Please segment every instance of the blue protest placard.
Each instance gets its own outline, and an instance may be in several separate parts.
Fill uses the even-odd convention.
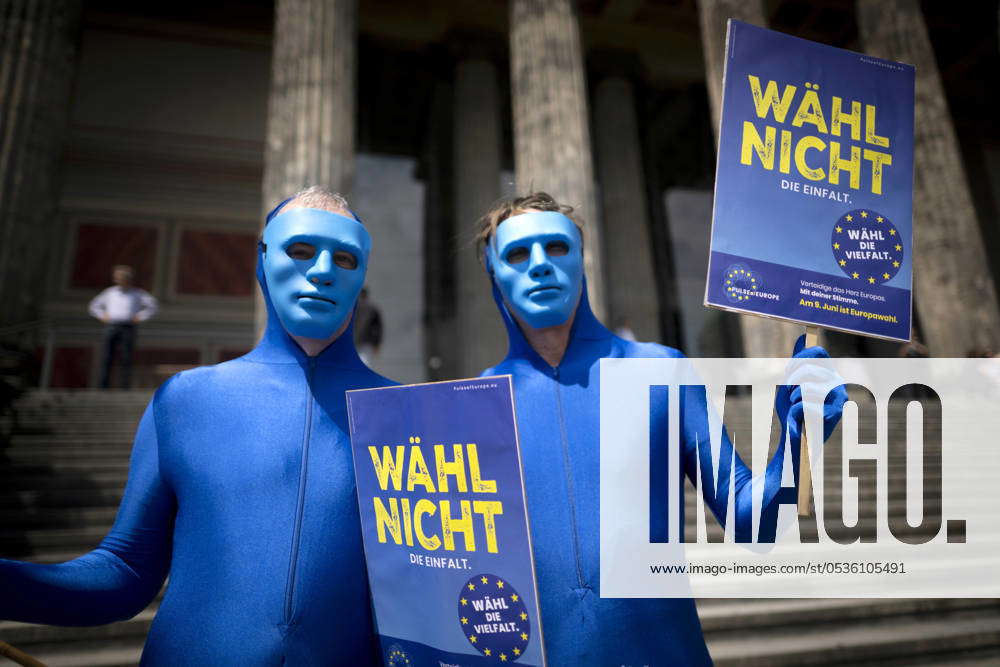
[[[545,665],[544,654],[510,376],[495,377],[349,391],[347,398],[359,504],[369,580],[383,659],[386,665],[472,666],[511,663],[527,666]]]
[[[911,326],[914,67],[867,56],[729,20],[710,257],[704,305],[889,339],[909,341]]]

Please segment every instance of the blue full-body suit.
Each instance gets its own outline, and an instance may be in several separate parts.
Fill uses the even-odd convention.
[[[95,625],[130,618],[151,602],[169,573],[169,585],[145,643],[143,665],[368,665],[376,662],[344,391],[393,384],[364,366],[356,353],[350,327],[317,357],[308,358],[282,327],[270,301],[258,255],[258,275],[268,308],[268,325],[263,339],[251,353],[229,362],[179,373],[157,390],[137,429],[125,494],[112,530],[95,550],[62,564],[30,564],[0,559],[0,618],[61,625]]]
[[[521,450],[547,659],[551,665],[636,665],[711,665],[693,599],[601,599],[599,590],[599,360],[603,358],[683,358],[681,351],[657,344],[631,342],[615,336],[597,320],[590,309],[584,285],[565,354],[557,367],[550,366],[531,346],[513,319],[495,284],[493,292],[508,332],[509,346],[506,358],[499,365],[485,370],[482,375],[512,374],[513,379]],[[695,441],[707,442],[708,433],[703,396],[691,395],[686,402],[681,444],[684,473],[694,480],[698,452]],[[778,501],[795,505],[794,489],[779,490],[785,447],[780,445],[765,474],[764,514],[776,512]],[[737,456],[735,507],[737,525],[747,522],[752,511],[750,471]],[[796,356],[826,356],[822,348],[809,348]],[[791,450],[797,466],[798,438],[794,438]],[[731,445],[726,437],[721,460],[726,460]],[[710,508],[718,515],[726,509],[714,502]],[[800,419],[801,402],[789,412]]]

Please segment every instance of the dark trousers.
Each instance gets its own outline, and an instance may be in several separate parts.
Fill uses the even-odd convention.
[[[133,350],[136,334],[136,325],[127,323],[108,324],[105,330],[103,345],[103,356],[100,383],[100,387],[105,389],[109,387],[111,369],[116,357],[119,357],[121,387],[126,389],[130,387],[132,358]]]

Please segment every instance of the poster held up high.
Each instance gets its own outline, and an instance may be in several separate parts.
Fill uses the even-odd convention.
[[[545,665],[538,603],[510,376],[493,377],[350,391],[346,392],[366,560],[383,662],[391,666],[454,665],[473,667],[505,663],[533,667]]]
[[[704,305],[898,341],[909,341],[911,328],[914,67],[867,56],[731,20],[728,25],[726,59],[710,255]]]

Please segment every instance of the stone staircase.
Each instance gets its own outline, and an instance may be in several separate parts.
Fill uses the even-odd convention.
[[[775,667],[817,665],[887,666],[896,665],[1000,666],[1000,599],[876,599],[704,599],[696,601],[707,644],[717,667]],[[696,499],[693,485],[685,485],[685,540],[696,542]],[[858,518],[862,524],[872,524],[876,519],[872,494],[866,494],[867,509]],[[824,446],[834,454],[840,456],[839,428]],[[840,489],[828,495],[827,512],[839,507]],[[719,537],[723,531],[717,522],[706,522],[707,533]],[[905,467],[905,459],[889,458],[889,467]],[[749,423],[732,423],[727,418],[727,425],[748,432]],[[745,445],[737,447],[745,461],[750,461],[750,454]],[[772,433],[772,456],[777,443],[777,432]]]
[[[126,478],[128,458],[134,429],[151,393],[116,391],[55,391],[31,393],[19,402],[10,445],[0,451],[0,556],[55,563],[75,557],[95,546],[111,526]],[[698,605],[706,639],[718,667],[818,665],[940,665],[978,667],[1000,664],[1000,604],[995,600],[965,599],[702,599]],[[159,600],[130,621],[92,628],[61,628],[0,621],[0,639],[14,645],[54,667],[136,665]],[[686,506],[689,530],[695,511],[693,491],[689,486]]]
[[[8,447],[0,450],[0,556],[38,562],[59,562],[76,557],[95,547],[112,525],[127,476],[129,454],[135,429],[152,392],[146,391],[78,391],[33,392],[20,400],[16,407],[16,422],[7,425],[13,433]],[[95,627],[55,627],[0,621],[0,638],[53,667],[105,667],[138,664],[144,641],[160,598],[130,621]],[[0,665],[11,664],[0,657]]]

